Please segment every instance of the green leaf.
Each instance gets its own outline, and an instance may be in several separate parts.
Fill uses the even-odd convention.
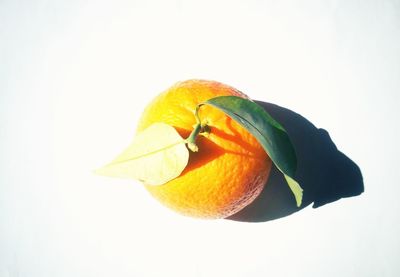
[[[96,171],[97,174],[115,177],[130,178],[139,180],[148,185],[161,185],[179,176],[187,165],[189,158],[189,150],[186,148],[185,141],[172,126],[162,123],[155,123],[143,131],[137,134],[130,146],[108,165]]]
[[[300,206],[302,201],[302,190],[300,186],[294,179],[297,163],[295,151],[289,138],[284,128],[270,115],[260,106],[254,102],[237,96],[221,96],[210,99],[203,103],[210,105],[222,111],[249,131],[260,143],[276,166],[285,176],[285,178],[296,199],[297,206]]]

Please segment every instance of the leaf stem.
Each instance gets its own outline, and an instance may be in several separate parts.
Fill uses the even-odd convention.
[[[201,104],[200,104],[196,106],[195,113],[196,123],[201,124],[201,121],[199,115],[199,108],[203,105]]]
[[[194,115],[196,120],[196,124],[194,127],[194,129],[186,140],[187,145],[189,149],[193,152],[198,152],[198,147],[196,144],[196,139],[199,134],[204,130],[205,125],[202,124],[201,121],[199,114],[199,108],[204,104],[200,104],[196,106],[196,107]]]
[[[193,152],[197,152],[198,151],[198,147],[195,142],[198,135],[201,131],[202,130],[202,126],[200,122],[198,122],[195,126],[195,128],[194,129],[186,140],[188,148]]]

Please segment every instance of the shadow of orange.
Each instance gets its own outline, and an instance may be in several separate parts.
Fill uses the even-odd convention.
[[[242,210],[227,219],[248,222],[262,222],[280,218],[296,213],[313,202],[314,209],[345,197],[350,197],[360,195],[364,190],[363,179],[360,169],[355,163],[336,148],[327,131],[317,128],[310,122],[300,115],[292,111],[276,105],[259,101],[255,101],[260,105],[278,121],[282,124],[287,131],[296,151],[297,159],[297,170],[295,178],[300,184],[304,190],[303,201],[301,207],[297,207],[293,195],[288,186],[282,174],[274,167],[272,169],[266,185],[257,199]]]

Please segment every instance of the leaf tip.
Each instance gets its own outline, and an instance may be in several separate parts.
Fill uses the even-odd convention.
[[[92,173],[96,175],[105,176],[107,175],[105,171],[106,171],[105,168],[107,166],[103,166],[103,167],[92,170]]]
[[[299,183],[289,176],[285,174],[284,175],[284,176],[290,188],[294,195],[296,202],[297,207],[300,207],[302,203],[303,194],[303,190],[299,184]]]

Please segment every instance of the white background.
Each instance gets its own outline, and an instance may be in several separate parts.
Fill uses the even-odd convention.
[[[393,1],[67,1],[13,1],[1,0],[0,7],[0,277],[94,276],[398,276],[400,272],[399,160],[400,48],[400,1]],[[94,176],[92,170],[108,162],[131,141],[137,121],[145,105],[159,93],[177,81],[189,78],[206,78],[227,83],[245,92],[254,99],[275,103],[299,113],[318,127],[326,129],[337,146],[361,168],[366,192],[358,197],[343,199],[317,209],[307,208],[291,216],[265,223],[247,223],[224,220],[205,221],[181,216],[159,205],[138,182]]]

